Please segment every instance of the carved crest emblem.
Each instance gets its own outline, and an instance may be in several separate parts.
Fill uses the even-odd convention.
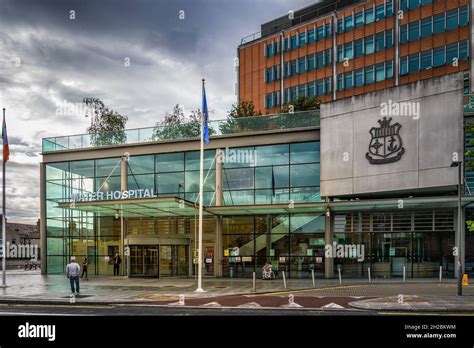
[[[369,132],[372,137],[368,149],[370,151],[366,153],[366,157],[371,164],[383,164],[395,162],[400,160],[405,151],[399,132],[402,126],[398,122],[392,125],[391,124],[392,118],[383,117],[383,119],[377,121],[381,127],[372,127]]]

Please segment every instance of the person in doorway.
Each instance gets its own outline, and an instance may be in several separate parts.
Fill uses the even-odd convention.
[[[82,271],[81,278],[84,278],[84,274],[86,279],[88,282],[88,263],[87,258],[84,258],[83,262],[82,263]]]
[[[120,268],[121,261],[121,257],[118,252],[116,252],[114,257],[113,258],[114,272],[114,276],[117,275],[118,277]]]
[[[77,264],[76,259],[73,255],[70,262],[66,267],[66,275],[70,282],[71,290],[72,295],[77,294],[75,295],[79,295],[80,291],[79,279],[80,267],[78,263]]]

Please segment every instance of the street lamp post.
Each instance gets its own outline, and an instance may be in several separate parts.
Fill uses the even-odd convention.
[[[457,276],[457,295],[462,297],[462,277],[463,273],[462,268],[462,258],[463,254],[462,249],[462,245],[463,233],[461,232],[463,227],[462,218],[462,203],[461,199],[462,195],[462,161],[452,161],[451,167],[458,167],[458,208],[457,206],[458,214],[458,238],[457,249],[458,261],[457,265],[458,269]]]

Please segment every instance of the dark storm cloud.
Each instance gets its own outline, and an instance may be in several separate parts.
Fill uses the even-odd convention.
[[[201,78],[206,77],[209,108],[216,111],[210,118],[224,118],[226,112],[235,101],[234,89],[235,77],[233,62],[241,38],[258,31],[261,23],[308,4],[310,0],[105,0],[0,0],[0,106],[7,108],[8,129],[12,153],[8,168],[8,176],[15,179],[15,186],[8,187],[9,201],[7,213],[11,222],[16,219],[35,222],[39,213],[39,153],[41,149],[41,137],[83,133],[90,122],[79,113],[83,98],[92,96],[101,98],[107,106],[129,117],[128,128],[150,126],[161,120],[164,114],[176,104],[184,106],[186,112],[198,108],[201,102]],[[79,110],[73,114],[61,112],[63,102],[74,105]],[[71,10],[75,11],[76,20],[69,19]],[[130,59],[130,67],[124,64],[126,59]]]

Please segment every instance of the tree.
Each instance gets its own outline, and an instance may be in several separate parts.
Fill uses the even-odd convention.
[[[315,97],[310,97],[300,96],[295,100],[286,105],[283,112],[289,112],[289,106],[292,105],[293,107],[293,111],[297,112],[298,111],[319,110],[320,108],[321,101],[319,98]]]
[[[176,104],[171,112],[172,113],[166,113],[164,120],[156,123],[153,136],[155,140],[168,140],[200,137],[201,127],[201,112],[193,110],[188,117],[184,117],[184,111],[180,105]],[[209,128],[209,135],[215,134],[215,132],[210,125]]]
[[[101,100],[97,98],[84,98],[83,101],[89,110],[86,114],[86,117],[91,117],[91,125],[87,128],[87,132],[91,135],[91,143],[95,146],[99,146],[115,144],[125,144],[127,139],[124,131],[128,118],[105,106]]]
[[[239,103],[233,104],[227,115],[227,119],[225,122],[221,123],[219,127],[222,134],[231,134],[240,132],[244,128],[248,128],[252,125],[255,126],[256,119],[243,120],[243,118],[252,117],[261,115],[261,112],[256,110],[253,101],[240,101]]]

